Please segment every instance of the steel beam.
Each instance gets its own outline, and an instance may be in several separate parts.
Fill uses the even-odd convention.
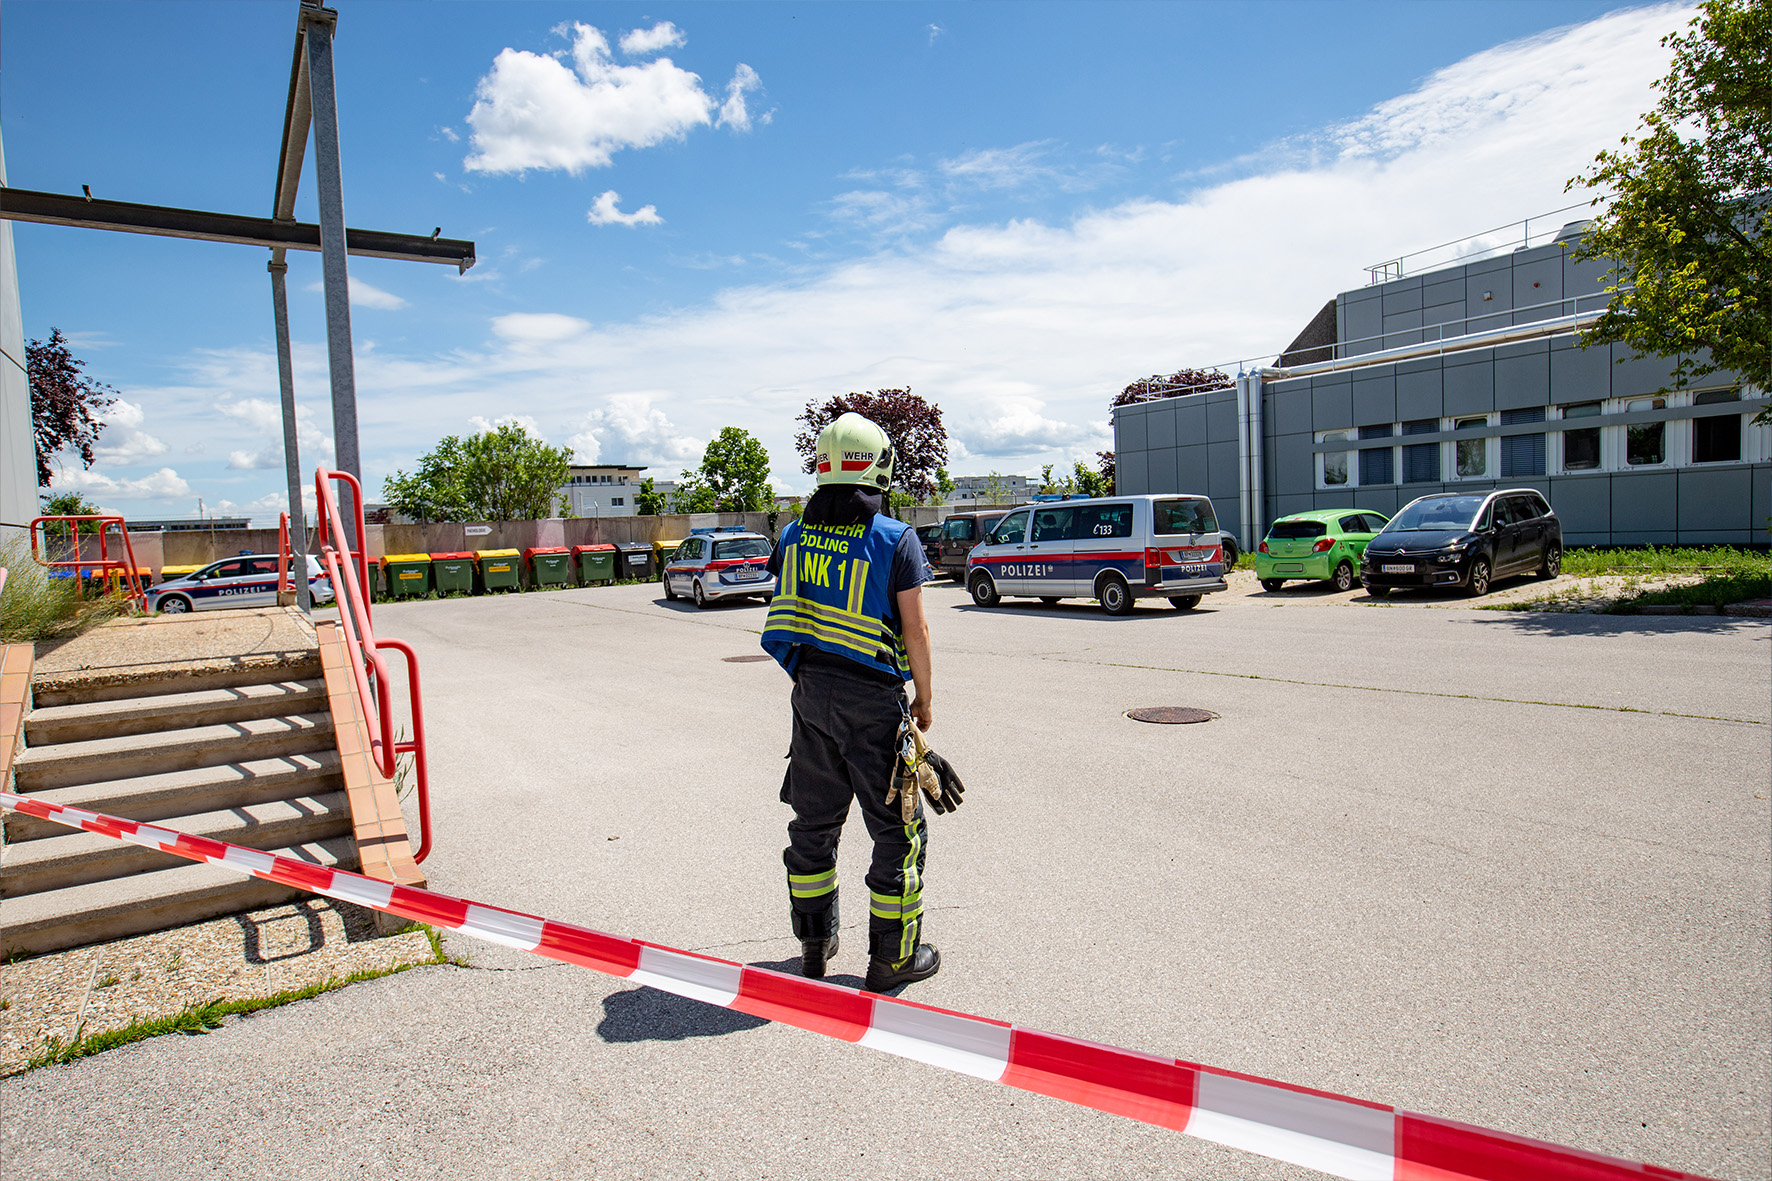
[[[241,244],[276,249],[322,251],[321,227],[315,224],[132,203],[0,187],[0,219]],[[346,252],[353,255],[456,265],[464,272],[475,264],[475,244],[471,241],[347,228],[345,232]]]
[[[322,268],[335,444],[335,466],[362,481],[358,431],[342,183],[342,164],[332,46],[336,12],[303,6],[302,12],[312,119],[313,150],[322,250]],[[353,531],[360,505],[352,505],[349,487],[340,489],[340,509],[347,531]],[[348,539],[351,549],[362,549],[364,539],[353,535]]]
[[[287,264],[277,258],[268,264],[272,284],[274,319],[279,372],[290,523],[290,542],[299,570],[296,582],[297,605],[305,613],[311,613],[310,589],[305,562],[307,547],[302,492],[305,482],[300,468],[286,286]]]

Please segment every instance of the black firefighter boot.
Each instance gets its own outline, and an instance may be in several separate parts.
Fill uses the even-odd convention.
[[[827,960],[837,954],[839,943],[836,898],[834,890],[829,897],[829,909],[820,912],[805,913],[795,910],[791,912],[794,934],[802,942],[801,969],[804,977],[817,979],[825,976]]]
[[[909,957],[895,962],[877,956],[870,958],[865,984],[866,991],[885,992],[898,987],[930,978],[940,970],[940,955],[934,944],[920,943]]]

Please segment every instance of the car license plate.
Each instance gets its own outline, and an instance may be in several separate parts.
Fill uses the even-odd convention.
[[[1415,572],[1416,568],[1414,564],[1386,564],[1381,566],[1381,572],[1386,573],[1410,574]]]
[[[753,581],[762,577],[762,572],[753,569],[747,568],[733,572],[737,581]]]

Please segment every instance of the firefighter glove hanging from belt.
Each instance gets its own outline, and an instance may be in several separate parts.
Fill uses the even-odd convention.
[[[907,824],[914,820],[920,791],[938,814],[945,814],[958,808],[963,801],[964,785],[948,760],[928,748],[915,724],[908,717],[901,725],[899,737],[900,754],[895,764],[892,783],[885,800],[889,805],[896,799],[900,805],[902,817]]]

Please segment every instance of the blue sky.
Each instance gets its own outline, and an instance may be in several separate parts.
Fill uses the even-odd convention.
[[[1290,4],[422,4],[341,2],[337,53],[349,223],[475,239],[481,263],[464,278],[443,267],[352,259],[362,453],[370,492],[445,435],[513,417],[588,461],[634,463],[671,477],[727,424],[760,436],[784,491],[807,487],[792,448],[793,416],[812,397],[906,384],[944,407],[955,474],[1032,471],[1110,446],[1105,407],[1120,385],[1151,372],[1277,352],[1333,293],[1364,281],[1363,264],[1568,204],[1562,182],[1637,122],[1684,9],[1580,3]],[[68,469],[56,482],[134,516],[191,515],[197,506],[274,519],[283,488],[266,253],[248,248],[19,224],[15,228],[26,335],[62,328],[93,372],[123,393],[93,470]],[[293,38],[296,3],[116,4],[0,2],[0,127],[12,186],[268,215]],[[304,470],[331,458],[317,255],[290,256]],[[313,219],[311,172],[297,216]]]

